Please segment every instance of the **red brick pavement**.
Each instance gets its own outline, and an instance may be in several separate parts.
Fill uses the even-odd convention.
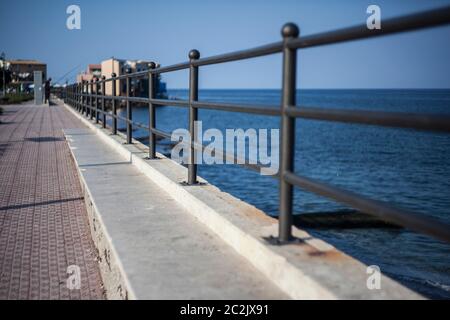
[[[62,129],[79,127],[83,124],[61,106],[46,107],[29,105],[5,106],[5,112],[0,118],[0,196],[0,299],[104,299],[101,279],[97,262],[95,248],[90,235],[89,224],[77,172],[67,144],[64,139]],[[67,267],[76,264],[80,269],[80,289],[69,289],[67,285],[68,273]]]

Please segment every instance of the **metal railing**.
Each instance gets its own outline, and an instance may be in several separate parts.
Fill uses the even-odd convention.
[[[194,122],[198,120],[198,109],[209,109],[281,117],[280,173],[274,177],[279,179],[279,243],[292,241],[293,187],[297,186],[305,190],[328,198],[384,220],[450,243],[450,226],[425,215],[395,208],[384,202],[373,200],[319,181],[308,178],[294,173],[295,130],[297,118],[416,129],[445,132],[450,132],[450,117],[445,115],[432,115],[391,112],[382,112],[301,107],[296,105],[296,74],[297,50],[347,41],[370,38],[443,25],[450,23],[450,7],[438,9],[383,21],[382,30],[369,30],[363,25],[305,37],[299,37],[299,28],[291,22],[282,27],[282,41],[251,49],[204,58],[200,58],[200,53],[196,50],[189,51],[189,61],[165,67],[156,68],[154,63],[150,64],[149,70],[117,76],[113,74],[111,78],[70,85],[58,93],[67,103],[98,123],[100,114],[103,127],[106,127],[106,117],[112,117],[112,133],[117,134],[117,119],[126,121],[126,143],[132,143],[132,126],[148,129],[149,137],[149,159],[156,159],[156,136],[170,138],[170,134],[156,128],[155,107],[159,105],[189,108],[189,130],[191,135],[187,183],[191,185],[197,184],[197,165],[193,162],[195,150],[205,146],[195,141]],[[281,52],[283,56],[282,73],[282,97],[281,106],[265,106],[217,103],[198,101],[198,89],[199,67],[275,54]],[[176,71],[189,68],[189,100],[155,99],[155,77],[159,74]],[[149,97],[130,97],[130,82],[132,78],[149,77]],[[149,112],[149,125],[147,126],[132,121],[131,102],[148,104]],[[116,96],[116,82],[124,79],[126,83],[126,96]],[[126,117],[122,117],[117,114],[117,101],[126,101]],[[112,95],[106,95],[105,86],[106,82],[112,82]],[[112,112],[106,111],[105,102],[110,101]],[[252,169],[259,169],[260,165],[245,165]]]

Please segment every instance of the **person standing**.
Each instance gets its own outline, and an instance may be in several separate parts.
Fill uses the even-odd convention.
[[[50,106],[49,98],[50,100],[50,94],[51,80],[53,79],[49,78],[50,79],[46,80],[45,85],[45,103],[49,103]]]

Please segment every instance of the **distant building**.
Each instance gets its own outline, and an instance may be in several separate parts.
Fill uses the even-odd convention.
[[[111,78],[113,73],[119,76],[125,73],[125,68],[124,64],[125,60],[111,58],[101,62],[101,70],[102,76],[105,76],[107,78]],[[120,95],[121,89],[125,85],[125,81],[121,80],[116,82],[116,95]],[[106,95],[112,95],[112,82],[106,82],[105,89]]]
[[[118,76],[125,74],[127,72],[132,72],[130,73],[145,71],[149,69],[150,61],[138,60],[129,60],[112,58],[101,62],[101,75],[110,78],[114,72]],[[130,92],[130,96],[148,96],[148,78],[143,78],[141,79],[132,79],[132,92]],[[120,95],[122,96],[126,95],[126,81],[123,79],[116,81],[116,95]],[[165,96],[166,88],[164,83],[160,81],[158,76],[156,87],[157,87],[157,96]],[[105,87],[105,91],[107,95],[112,95],[112,82],[106,82]]]
[[[96,77],[100,78],[102,73],[101,70],[101,64],[89,64],[88,67],[85,72],[81,73],[77,75],[77,83],[81,83],[83,81],[90,81],[95,77]]]
[[[47,76],[47,64],[34,60],[19,60],[11,60],[7,61],[9,64],[9,69],[11,73],[11,86],[16,87],[19,91],[23,91],[27,90],[30,85],[34,83],[34,71],[41,71],[43,75],[43,79],[45,80]]]

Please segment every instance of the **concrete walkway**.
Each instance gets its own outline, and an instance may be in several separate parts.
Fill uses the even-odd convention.
[[[100,274],[94,247],[90,233],[86,210],[78,177],[68,146],[63,136],[62,129],[83,127],[82,123],[62,107],[56,106],[48,107],[29,105],[3,106],[5,112],[0,118],[0,188],[0,299],[100,299],[104,298]],[[68,289],[67,284],[68,275],[67,268],[71,265],[79,266],[80,273],[80,289]]]
[[[287,299],[286,295],[259,271],[208,228],[183,209],[174,199],[100,138],[95,132],[89,129],[73,129],[64,131],[98,216],[93,219],[101,221],[101,227],[94,226],[96,230],[105,229],[107,234],[100,238],[110,238],[110,246],[119,260],[121,272],[125,274],[132,291],[132,297],[139,299]],[[108,261],[107,272],[114,268],[110,253],[106,254],[106,248],[103,257]],[[111,292],[112,297],[117,293]]]

